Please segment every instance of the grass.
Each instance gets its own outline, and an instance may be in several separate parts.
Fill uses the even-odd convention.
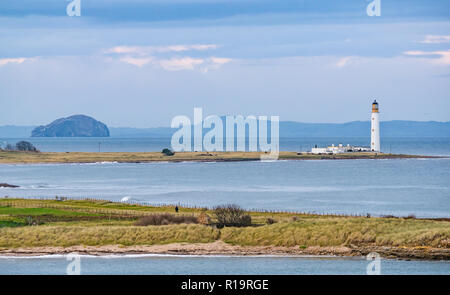
[[[89,245],[93,246],[108,245],[148,245],[177,243],[207,243],[219,240],[235,245],[262,246],[295,246],[301,248],[312,246],[385,246],[408,247],[429,247],[450,249],[450,222],[446,220],[424,220],[411,217],[405,218],[374,218],[341,216],[328,216],[282,212],[277,213],[267,212],[246,212],[252,216],[252,227],[227,227],[219,229],[211,225],[191,224],[180,224],[137,226],[135,222],[153,216],[177,216],[180,220],[195,219],[202,213],[212,217],[211,224],[216,222],[212,211],[200,209],[179,207],[180,212],[175,215],[174,208],[170,206],[156,207],[90,200],[68,200],[64,201],[21,199],[0,199],[0,248],[34,247],[41,246],[62,246]],[[38,221],[31,227],[29,219]]]
[[[9,151],[0,150],[0,163],[6,164],[21,163],[84,163],[107,162],[133,163],[167,161],[171,162],[188,161],[235,161],[256,160],[260,159],[261,152],[214,152],[210,153],[204,152],[178,152],[171,156],[166,156],[159,152],[103,152],[99,153],[95,152],[31,152]],[[281,151],[279,155],[280,159],[306,160],[319,159],[359,159],[408,158],[427,157],[425,156],[403,155],[366,152],[340,154],[332,155],[323,155],[303,154],[299,155],[295,152]]]
[[[126,246],[137,245],[145,245],[166,244],[179,242],[192,243],[206,243],[215,241],[218,236],[218,231],[210,227],[198,225],[171,225],[169,226],[151,226],[147,227],[137,226],[115,226],[111,227],[99,226],[84,227],[82,226],[45,226],[4,228],[0,228],[0,248],[34,247],[51,246],[60,246],[65,247],[79,245],[91,246],[112,245],[122,245]]]
[[[405,219],[366,218],[358,217],[342,217],[338,218],[328,217],[305,218],[295,222],[286,222],[258,227],[236,228],[224,228],[221,232],[221,240],[231,244],[255,246],[259,245],[270,246],[294,246],[298,245],[315,246],[366,245],[387,246],[405,246],[409,247],[424,246],[450,248],[450,222],[438,222],[429,220]]]
[[[168,213],[162,213],[160,214],[154,214],[147,216],[142,217],[137,220],[135,224],[141,226],[158,225],[181,224],[187,224],[198,223],[196,216],[176,215]]]
[[[13,215],[17,215],[36,216],[43,215],[66,216],[95,216],[95,214],[84,212],[73,212],[59,209],[43,208],[27,208],[5,207],[0,207],[0,215],[4,214]]]

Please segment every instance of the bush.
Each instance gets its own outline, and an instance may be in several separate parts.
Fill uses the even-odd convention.
[[[198,217],[197,219],[198,223],[205,225],[206,225],[210,223],[210,219],[211,219],[208,214],[207,215],[205,211],[202,211]]]
[[[19,151],[28,151],[35,152],[39,151],[34,147],[34,145],[29,142],[25,141],[21,141],[17,143],[16,144],[16,149]]]
[[[223,205],[215,207],[214,212],[217,219],[217,227],[232,226],[247,226],[251,225],[251,216],[245,213],[245,210],[236,205],[231,204],[227,205]]]
[[[173,156],[175,153],[169,149],[168,148],[164,148],[162,151],[162,155],[163,154],[167,156]]]
[[[162,213],[164,214],[153,214],[148,216],[142,217],[134,224],[140,226],[157,225],[181,224],[199,223],[196,217],[195,216],[191,216],[175,215],[167,213]]]

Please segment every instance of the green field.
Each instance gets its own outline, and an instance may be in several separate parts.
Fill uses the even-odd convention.
[[[152,226],[136,226],[135,222],[141,217],[160,213],[175,213],[172,206],[161,207],[134,205],[104,201],[86,200],[66,200],[0,199],[0,249],[10,249],[22,247],[60,246],[64,247],[81,245],[89,246],[119,245],[123,246],[148,245],[160,245],[174,243],[210,243],[219,240],[232,245],[253,246],[279,246],[303,248],[313,246],[383,246],[411,248],[418,247],[427,248],[450,249],[450,222],[446,220],[426,220],[411,218],[386,218],[312,215],[283,212],[248,212],[252,217],[252,226],[244,227],[226,227],[220,229],[213,225],[215,221],[213,211],[199,208],[180,208],[178,215],[198,216],[203,213],[211,217],[210,224],[187,224]],[[267,224],[268,218],[272,219],[273,224]]]

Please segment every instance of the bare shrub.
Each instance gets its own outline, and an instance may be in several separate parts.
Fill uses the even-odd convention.
[[[172,156],[176,153],[167,148],[165,148],[162,150],[162,154],[163,154],[167,156]]]
[[[266,224],[268,224],[268,225],[276,223],[277,221],[272,218],[267,218],[266,220]]]
[[[380,217],[385,218],[399,218],[393,215],[383,215]]]
[[[16,143],[16,150],[21,151],[38,152],[39,152],[34,145],[27,141],[20,141]]]
[[[209,224],[211,219],[209,215],[207,214],[206,214],[205,210],[201,212],[197,219],[198,223],[206,225]]]
[[[142,217],[136,221],[135,225],[141,226],[156,225],[182,224],[198,223],[197,217],[193,216],[175,215],[167,213],[162,213],[164,214],[154,214],[143,217]]]
[[[232,226],[236,226],[238,227],[251,225],[251,215],[246,214],[245,210],[238,206],[233,204],[226,205],[221,205],[214,208],[214,213],[217,219],[217,227]]]

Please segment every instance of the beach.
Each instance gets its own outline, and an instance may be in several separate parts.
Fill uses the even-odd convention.
[[[379,254],[386,259],[421,260],[450,260],[450,249],[434,248],[425,246],[412,248],[382,246],[384,247],[372,246],[358,247],[336,246],[325,247],[313,246],[303,249],[296,247],[268,246],[243,246],[226,244],[222,241],[218,241],[211,243],[196,243],[192,244],[186,243],[176,243],[164,245],[134,246],[111,245],[105,246],[81,246],[59,247],[44,247],[22,248],[0,250],[0,256],[32,256],[55,255],[63,255],[71,253],[76,253],[80,255],[106,256],[113,255],[147,255],[151,254],[160,255],[199,255],[214,256],[218,255],[229,256],[263,256],[298,257],[321,256],[326,257],[330,256],[343,257],[365,256],[370,253],[375,252]]]

